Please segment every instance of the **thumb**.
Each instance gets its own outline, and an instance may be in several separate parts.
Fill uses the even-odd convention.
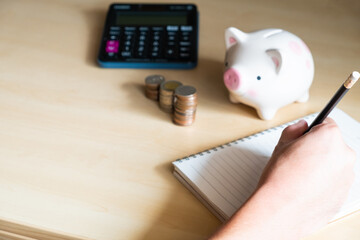
[[[286,143],[294,140],[298,138],[303,135],[303,133],[307,130],[308,126],[307,122],[305,120],[301,120],[296,123],[287,127],[284,129],[280,138],[279,143]]]

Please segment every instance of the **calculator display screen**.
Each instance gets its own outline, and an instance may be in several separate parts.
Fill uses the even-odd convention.
[[[129,12],[124,12],[122,13],[118,13],[115,21],[117,25],[131,25],[135,26],[144,25],[145,22],[147,26],[172,25],[187,25],[187,14],[184,12],[168,13],[160,12],[162,13],[150,12],[146,13],[146,12],[139,13]]]

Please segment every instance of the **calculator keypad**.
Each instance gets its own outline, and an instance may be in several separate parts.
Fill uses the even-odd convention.
[[[196,50],[194,49],[196,37],[192,26],[173,26],[169,25],[156,27],[152,26],[123,27],[117,26],[110,26],[105,42],[105,51],[108,57],[115,60],[144,61],[151,61],[151,59],[157,61],[174,61],[181,60],[183,61],[190,60],[192,56],[191,52]]]

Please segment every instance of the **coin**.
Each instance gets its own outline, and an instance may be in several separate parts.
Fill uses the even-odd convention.
[[[150,75],[145,78],[145,96],[153,100],[158,100],[159,98],[159,88],[161,83],[165,81],[165,80],[164,76],[160,75]]]
[[[171,81],[166,81],[162,83],[161,84],[161,88],[166,91],[170,91],[174,92],[177,87],[182,86],[182,83],[178,81],[170,80]]]
[[[176,96],[182,98],[180,97],[184,97],[188,98],[194,95],[195,93],[196,95],[196,88],[191,86],[182,86],[175,89],[175,94]]]
[[[173,112],[174,94],[175,89],[176,89],[180,86],[182,86],[182,83],[178,81],[171,80],[169,81],[165,81],[160,84],[159,103],[160,108],[164,111],[169,113]]]
[[[151,88],[158,88],[162,82],[166,81],[165,80],[164,76],[160,75],[150,75],[145,78],[145,84],[147,85]]]
[[[177,125],[186,126],[193,125],[191,124],[195,121],[195,117],[197,105],[197,92],[195,88],[191,86],[180,86],[176,88],[174,95],[175,95],[174,102],[174,109],[173,122],[177,124]]]

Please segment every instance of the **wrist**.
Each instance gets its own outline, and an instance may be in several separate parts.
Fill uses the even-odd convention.
[[[298,239],[300,234],[295,221],[298,213],[295,205],[281,197],[281,192],[270,184],[265,184],[256,190],[256,191],[242,207],[237,211],[229,221],[225,229],[221,233],[220,231],[219,239],[234,239],[235,235],[237,239],[244,239],[248,240],[259,239],[270,239],[268,240],[277,239]]]

